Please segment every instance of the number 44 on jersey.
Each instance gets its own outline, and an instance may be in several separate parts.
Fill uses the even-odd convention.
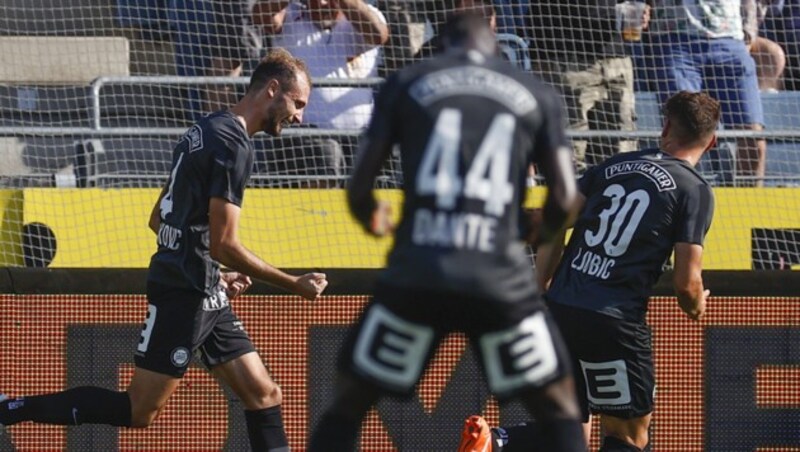
[[[495,252],[495,236],[499,218],[505,214],[507,206],[514,198],[514,186],[509,178],[512,149],[512,139],[516,121],[512,114],[502,113],[495,116],[464,177],[459,172],[462,111],[446,107],[439,115],[423,155],[420,169],[415,182],[416,196],[435,196],[436,210],[418,208],[415,213],[412,239],[416,245],[438,246],[485,252]],[[483,201],[483,211],[472,212],[466,205],[459,206],[458,198]]]

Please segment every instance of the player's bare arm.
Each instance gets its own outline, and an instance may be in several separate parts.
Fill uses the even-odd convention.
[[[359,157],[352,176],[348,184],[347,193],[348,204],[353,215],[367,232],[376,236],[383,236],[392,232],[395,226],[391,218],[391,209],[388,203],[376,200],[373,193],[374,182],[384,162],[391,150],[391,145],[387,142],[380,142],[363,137],[359,151]]]
[[[389,37],[389,31],[386,23],[362,0],[332,0],[337,2],[340,9],[351,23],[353,27],[364,40],[368,44],[375,46],[385,44]]]
[[[549,286],[550,282],[556,271],[562,255],[563,254],[566,229],[564,229],[551,241],[539,245],[536,250],[535,264],[537,283],[540,290],[545,291]]]
[[[236,271],[295,293],[313,301],[321,294],[327,285],[326,275],[322,273],[310,273],[299,276],[290,275],[265,262],[242,245],[238,236],[238,227],[241,208],[225,199],[215,197],[210,200],[209,211],[210,251],[212,259]]]
[[[167,187],[165,186],[160,193],[157,200],[152,209],[150,214],[148,226],[154,233],[158,234],[160,223],[160,204],[163,197],[167,191]]]
[[[677,243],[674,248],[675,254],[675,264],[673,282],[679,305],[684,312],[693,320],[700,320],[705,313],[707,298],[711,292],[704,288],[702,277],[702,261],[703,247],[697,244],[685,243]]]
[[[572,151],[565,146],[552,152],[546,153],[539,165],[548,183],[548,189],[543,211],[541,225],[535,233],[535,243],[543,243],[551,241],[569,224],[573,222],[579,209],[578,200],[579,192],[575,181],[574,170],[572,166]]]
[[[532,231],[528,238],[530,244],[534,244],[538,243],[535,262],[536,266],[537,282],[541,290],[546,290],[557,269],[564,250],[566,234],[566,230],[573,227],[576,219],[576,215],[570,215],[567,220],[563,228],[551,241],[540,243],[538,239],[538,229],[541,228],[542,220],[542,209],[534,209],[528,213],[532,226]],[[574,212],[580,212],[586,200],[584,195],[577,191]]]

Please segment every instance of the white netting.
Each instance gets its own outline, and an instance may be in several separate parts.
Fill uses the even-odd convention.
[[[697,63],[697,86],[729,99],[726,130],[720,145],[701,162],[700,169],[717,187],[761,184],[771,187],[797,186],[800,179],[800,80],[799,76],[800,4],[790,0],[756,12],[761,36],[775,42],[787,61],[781,76],[770,79],[769,70],[781,65],[780,53],[767,41],[756,42],[762,90],[751,92],[749,99],[735,100],[736,64],[711,59],[712,52],[746,52],[737,31],[744,20],[737,1],[668,0],[653,5],[649,27],[637,41],[624,41],[616,28],[616,1],[548,1],[496,0],[492,6],[481,0],[378,0],[366,11],[357,0],[339,0],[338,5],[359,21],[352,28],[339,24],[328,30],[315,27],[313,20],[324,22],[319,0],[295,3],[248,0],[84,0],[54,1],[8,0],[0,6],[0,184],[5,190],[2,262],[22,266],[24,250],[45,250],[51,241],[40,226],[21,228],[37,221],[53,228],[58,247],[53,266],[145,266],[154,245],[147,231],[131,236],[132,225],[142,225],[157,192],[118,191],[111,202],[100,194],[82,195],[63,190],[44,193],[12,190],[36,187],[160,188],[168,173],[172,146],[188,125],[206,112],[232,103],[244,89],[249,71],[272,45],[282,45],[305,58],[318,85],[306,113],[306,125],[275,141],[259,134],[252,186],[276,188],[341,187],[348,174],[359,133],[371,116],[371,92],[383,76],[430,53],[438,29],[449,14],[460,9],[494,10],[498,36],[504,56],[523,68],[537,73],[563,91],[579,166],[593,165],[604,156],[656,144],[661,125],[660,100],[678,85],[669,84],[677,61]],[[352,247],[353,233],[344,205],[326,205],[336,198],[324,191],[304,192],[303,206],[290,194],[278,213],[311,211],[333,214],[277,222],[274,212],[252,212],[243,226],[251,245],[260,250],[275,250],[274,241],[292,241],[275,256],[277,263],[296,265],[379,265],[385,246]],[[729,195],[746,205],[722,199],[724,221],[717,221],[709,249],[714,268],[787,267],[800,262],[794,243],[798,195],[791,189]],[[700,14],[696,3],[715,3],[718,17],[699,20],[729,31],[732,38],[692,40],[683,2],[691,14]],[[756,136],[745,130],[750,120],[733,110],[749,111],[761,101],[767,151],[760,171]],[[382,187],[393,188],[402,180],[394,158],[381,179]],[[79,219],[92,222],[97,241],[80,242],[86,226]],[[320,263],[312,261],[317,248],[327,248],[331,258]],[[131,207],[122,212],[97,209],[100,202]],[[382,25],[390,35],[381,46]],[[687,55],[673,54],[682,45]]]

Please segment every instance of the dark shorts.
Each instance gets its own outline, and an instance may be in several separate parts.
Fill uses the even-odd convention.
[[[362,315],[342,351],[339,365],[356,377],[396,395],[410,395],[441,340],[450,332],[459,331],[467,335],[473,348],[479,357],[491,391],[501,400],[508,399],[527,389],[544,387],[570,373],[568,356],[562,340],[543,304],[537,296],[514,304],[456,294],[414,290],[379,284],[374,297]]]
[[[193,290],[173,288],[148,281],[147,289],[148,309],[134,359],[136,366],[145,369],[179,378],[183,376],[195,353],[209,369],[255,350],[255,349],[240,320],[232,310],[223,291],[214,298]]]
[[[640,417],[652,412],[654,404],[655,380],[650,327],[646,323],[621,320],[591,311],[549,302],[550,311],[561,331],[572,358],[572,364],[575,370],[576,384],[585,422],[591,413],[605,414],[625,419]]]

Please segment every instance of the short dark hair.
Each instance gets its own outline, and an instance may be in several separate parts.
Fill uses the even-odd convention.
[[[297,75],[303,74],[311,86],[311,77],[304,61],[291,55],[288,51],[282,48],[276,48],[260,61],[260,62],[252,74],[247,92],[255,91],[263,87],[272,79],[277,79],[283,88],[291,87],[295,82]]]
[[[719,123],[721,111],[719,101],[705,93],[697,92],[681,91],[667,99],[663,109],[665,118],[669,119],[673,129],[674,137],[684,144],[692,144],[709,136],[715,132]]]
[[[441,36],[443,44],[447,47],[456,46],[460,47],[465,46],[471,42],[476,42],[482,39],[488,39],[494,42],[495,38],[491,30],[488,19],[482,14],[474,10],[469,10],[461,12],[455,13],[450,16],[442,29]]]

